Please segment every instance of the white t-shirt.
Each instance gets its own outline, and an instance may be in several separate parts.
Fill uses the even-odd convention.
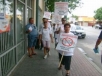
[[[64,32],[64,24],[61,24],[60,27],[60,32]]]
[[[44,29],[46,28],[42,28],[40,32],[38,33],[42,35],[42,40],[46,41],[50,41],[50,34],[52,34],[52,31],[48,29],[50,28]]]
[[[76,26],[73,24],[71,24],[70,32],[71,31],[75,31],[76,30]]]
[[[70,48],[69,51],[65,52],[64,51],[64,56],[72,56],[74,53],[74,49],[76,48]],[[63,52],[62,50],[61,50],[57,50],[62,56]],[[73,35],[74,35],[74,34],[70,32],[67,34]],[[63,32],[62,31],[62,33],[63,33]]]

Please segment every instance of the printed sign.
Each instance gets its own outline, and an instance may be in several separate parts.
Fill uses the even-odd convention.
[[[0,19],[4,19],[5,17],[4,13],[0,13]]]
[[[50,19],[51,15],[51,13],[49,12],[44,12],[44,14],[43,18],[45,18]]]
[[[74,35],[63,33],[61,33],[60,36],[59,42],[56,48],[57,50],[66,51],[67,52],[68,51],[69,52],[70,51],[71,53],[70,49],[75,48],[77,41],[77,39],[78,37]]]
[[[53,14],[52,17],[52,23],[57,23],[58,25],[61,21],[61,16],[57,14]]]
[[[68,11],[68,2],[55,2],[55,13],[61,15],[67,15]]]
[[[0,20],[0,33],[1,33],[5,32],[10,31],[10,25],[8,21],[9,20],[4,19],[2,20]]]

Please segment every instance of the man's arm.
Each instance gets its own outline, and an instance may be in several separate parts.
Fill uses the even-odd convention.
[[[25,28],[25,33],[27,33],[27,34],[31,32],[31,30],[29,30],[29,25],[26,25]]]

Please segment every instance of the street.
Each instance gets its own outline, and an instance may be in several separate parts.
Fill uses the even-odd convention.
[[[84,29],[86,33],[86,38],[84,39],[78,39],[77,49],[78,48],[83,54],[83,51],[85,55],[94,63],[98,66],[98,69],[99,67],[102,71],[101,57],[101,56],[102,42],[99,46],[100,52],[99,54],[95,54],[93,50],[94,47],[97,39],[99,35],[101,30],[99,29],[95,29],[93,26],[93,28],[89,26],[84,26]]]

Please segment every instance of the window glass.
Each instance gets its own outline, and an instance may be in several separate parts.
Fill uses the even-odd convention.
[[[31,1],[33,0],[27,0],[27,4],[30,8],[32,6],[32,2]]]
[[[17,10],[16,11],[17,15],[16,16],[17,20],[16,24],[17,23],[16,25],[17,29],[17,43],[21,42],[24,38],[24,25],[25,27],[24,22],[25,17],[24,14],[25,14],[24,5],[18,1],[17,4]]]
[[[14,43],[14,19],[13,21],[14,17],[13,19],[14,15],[13,14],[14,12],[13,7],[14,7],[13,3],[14,5],[13,0],[5,0],[5,7],[3,3],[4,3],[4,0],[0,0],[0,13],[4,13],[5,15],[5,20],[7,20],[7,25],[6,23],[5,28],[8,27],[11,29],[8,31],[7,31],[0,33],[0,53],[12,47],[13,47]],[[4,10],[5,8],[5,12]],[[3,18],[2,20],[4,20]]]
[[[32,14],[31,11],[32,13],[31,9],[27,8],[27,19],[29,19],[32,15]]]

